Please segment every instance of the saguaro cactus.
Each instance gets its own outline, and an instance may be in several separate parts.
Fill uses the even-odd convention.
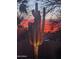
[[[39,47],[43,42],[44,29],[45,19],[45,8],[43,8],[43,14],[42,27],[42,31],[40,31],[41,27],[41,18],[40,11],[38,9],[38,3],[36,3],[35,6],[35,10],[32,10],[32,13],[34,17],[34,23],[30,26],[32,26],[32,30],[33,31],[29,31],[29,35],[30,39],[29,40],[30,44],[34,47],[34,59],[38,59],[38,51]],[[33,36],[31,39],[30,35],[32,34]],[[28,29],[30,30],[30,28]],[[33,33],[31,33],[31,32],[32,32]]]

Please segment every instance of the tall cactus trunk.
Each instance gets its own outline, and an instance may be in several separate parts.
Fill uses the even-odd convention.
[[[44,29],[45,25],[44,27],[45,23],[45,6],[43,9],[43,16],[42,27],[42,33],[44,33]]]
[[[34,48],[34,59],[38,59],[38,51],[39,47],[37,46],[35,47]]]
[[[34,15],[35,19],[34,20],[34,25],[33,23],[32,28],[29,29],[32,29],[33,33],[33,39],[31,36],[29,41],[32,46],[33,44],[34,50],[34,59],[40,59],[37,57],[39,56],[39,52],[38,49],[39,51],[39,46],[43,43],[44,37],[43,39],[44,33],[44,29],[45,25],[44,27],[45,23],[45,8],[43,8],[43,14],[42,27],[42,33],[40,30],[41,18],[40,11],[38,9],[38,3],[35,4],[35,10],[31,13]],[[30,34],[32,34],[31,31]],[[34,41],[31,40],[32,38],[33,40]]]
[[[43,15],[42,26],[42,32],[41,35],[42,33],[41,39],[42,37],[41,41],[42,39],[42,44],[44,39],[43,36],[44,38],[44,33],[45,21],[45,6],[43,9]]]

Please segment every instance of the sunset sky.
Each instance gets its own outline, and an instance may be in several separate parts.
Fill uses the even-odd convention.
[[[45,5],[46,0],[42,2],[41,0],[35,1],[37,0],[28,0],[27,6],[29,7],[27,9],[28,15],[24,14],[21,15],[26,19],[33,19],[33,16],[31,12],[34,8],[35,10],[35,4],[37,1],[38,5],[38,9],[39,9],[41,13],[41,17],[42,15],[43,7],[47,7],[45,6],[46,4]],[[61,17],[60,8],[61,10],[60,5],[55,4],[54,6],[58,6],[51,11],[47,13],[45,19],[59,19]],[[50,5],[49,8],[46,8],[46,11],[52,7]],[[20,13],[18,9],[17,11],[18,13],[18,17],[20,14]],[[19,9],[19,5],[22,3],[18,3],[18,7]],[[55,0],[50,0],[53,1]],[[48,2],[47,4],[49,4]]]

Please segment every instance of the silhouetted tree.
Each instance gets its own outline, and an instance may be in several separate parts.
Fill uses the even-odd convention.
[[[22,13],[27,13],[26,6],[25,4],[21,4],[19,8],[19,11]]]
[[[54,11],[56,7],[59,7],[60,9],[61,5],[61,0],[43,0],[45,6],[48,10],[47,9],[47,13],[51,11]],[[60,10],[59,11],[60,13]]]
[[[27,9],[25,8],[29,7],[27,5],[28,1],[26,0],[22,1],[22,2],[19,7],[19,11],[22,13],[27,13]]]
[[[18,16],[17,22],[18,22],[17,24],[19,24],[24,17],[23,16],[24,13],[27,14],[27,8],[29,7],[27,6],[28,0],[17,0],[18,10],[19,12],[18,12],[19,15]],[[19,13],[20,13],[20,14]]]

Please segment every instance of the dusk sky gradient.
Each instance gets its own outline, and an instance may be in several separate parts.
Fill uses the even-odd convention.
[[[27,9],[28,15],[27,15],[23,13],[22,16],[26,19],[30,19],[28,20],[33,19],[33,16],[31,12],[34,8],[35,10],[35,3],[38,3],[38,11],[39,9],[41,13],[41,17],[43,13],[42,14],[43,8],[43,7],[47,7],[44,5],[46,5],[44,0],[43,2],[40,0],[39,1],[33,0],[29,0],[27,4],[28,8]],[[49,20],[50,19],[54,19],[55,20],[56,19],[57,20],[61,18],[61,5],[54,4],[56,5],[53,6],[58,6],[51,11],[47,13],[45,19]],[[50,5],[49,8],[46,8],[46,11],[52,7]],[[18,13],[18,17],[20,14],[19,9],[17,11]],[[22,3],[17,3],[18,5],[18,9],[19,7],[19,5]],[[51,0],[53,1],[55,0]],[[48,2],[47,4],[49,4]]]

